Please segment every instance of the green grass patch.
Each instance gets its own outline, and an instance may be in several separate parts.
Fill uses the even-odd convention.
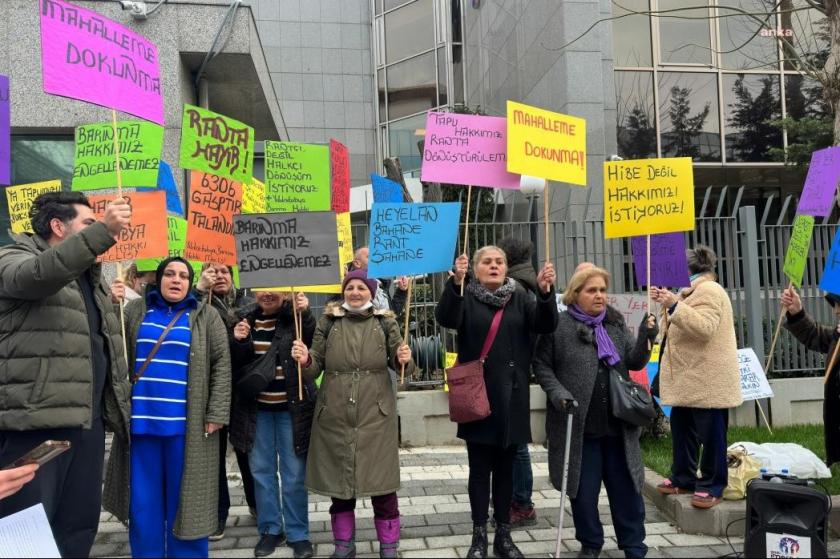
[[[825,460],[825,452],[822,425],[794,425],[774,429],[773,435],[764,427],[730,427],[728,431],[728,444],[743,441],[761,444],[773,442],[777,443],[792,442],[800,445],[810,450],[820,458]],[[662,438],[644,437],[641,441],[644,462],[646,466],[663,476],[670,475],[672,445],[670,436]],[[831,469],[833,477],[829,479],[819,480],[832,495],[840,495],[840,464],[835,464]]]

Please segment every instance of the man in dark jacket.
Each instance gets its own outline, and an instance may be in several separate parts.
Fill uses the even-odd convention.
[[[34,233],[17,235],[13,244],[0,248],[0,434],[0,467],[7,465],[46,440],[67,440],[72,448],[40,468],[34,480],[0,503],[0,518],[42,502],[62,557],[88,557],[98,528],[101,498],[105,427],[128,438],[129,383],[119,320],[101,278],[97,257],[110,249],[131,218],[131,206],[121,197],[108,205],[101,221],[97,221],[84,193],[59,192],[38,196],[29,212]]]

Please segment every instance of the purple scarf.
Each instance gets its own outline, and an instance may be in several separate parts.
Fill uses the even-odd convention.
[[[594,330],[596,346],[598,353],[598,357],[603,360],[609,365],[614,366],[620,361],[620,357],[614,344],[603,324],[604,319],[606,315],[606,307],[599,315],[595,316],[590,315],[582,311],[576,304],[568,306],[567,311],[573,318]]]

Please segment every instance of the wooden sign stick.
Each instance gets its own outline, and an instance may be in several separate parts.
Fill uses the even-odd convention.
[[[648,313],[652,315],[651,286],[651,239],[649,233],[646,237],[646,271],[647,293],[647,305]],[[648,351],[652,350],[652,344],[650,340],[648,340]]]
[[[764,369],[766,374],[769,374],[774,355],[774,349],[779,337],[781,328],[784,320],[785,315],[787,312],[787,308],[783,306],[776,327],[767,358]],[[793,287],[792,281],[788,285],[787,290]]]
[[[544,190],[544,208],[543,217],[545,229],[545,263],[551,262],[550,240],[549,231],[549,214],[550,202],[548,185],[546,183]]]
[[[403,339],[404,343],[408,345],[409,327],[410,307],[411,303],[412,289],[413,282],[412,278],[408,278],[408,284],[405,308],[404,334]],[[400,384],[403,385],[405,381],[405,364],[402,364],[401,369],[401,379]]]
[[[830,373],[834,367],[836,363],[838,357],[838,353],[840,350],[840,340],[836,344],[825,373],[824,378],[824,384],[827,384]]]
[[[469,217],[471,198],[472,185],[468,185],[468,193],[466,210],[465,215],[465,231],[464,238],[463,253],[469,257]],[[463,298],[464,292],[464,288],[466,281],[466,277],[464,277],[462,281],[460,290],[460,294]]]
[[[113,137],[115,160],[115,167],[117,182],[118,198],[122,198],[122,188],[121,173],[120,154],[118,138],[118,132],[116,111],[112,108],[112,121]],[[128,357],[126,335],[124,312],[124,297],[119,302],[120,316],[120,322],[124,354],[127,365],[128,363]],[[117,269],[117,276],[122,280],[123,272],[121,262],[117,261],[116,265]]]
[[[302,341],[302,330],[300,322],[303,319],[299,320],[296,304],[296,298],[294,288],[292,286],[291,297],[291,303],[293,312],[295,333],[296,338],[298,341]],[[299,361],[297,361],[298,385],[298,391],[299,401],[303,401],[302,371],[302,367]]]

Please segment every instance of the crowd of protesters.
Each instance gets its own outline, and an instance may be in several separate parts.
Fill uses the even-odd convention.
[[[389,282],[367,276],[367,247],[358,248],[341,284],[341,294],[316,318],[304,294],[260,290],[250,295],[234,287],[230,268],[210,262],[197,274],[189,261],[167,257],[151,273],[132,266],[111,285],[104,284],[97,257],[109,250],[132,216],[125,199],[112,201],[97,221],[84,194],[63,192],[40,195],[30,211],[33,233],[18,234],[0,253],[0,467],[7,466],[46,440],[70,441],[70,449],[49,462],[0,470],[0,518],[42,502],[62,557],[88,557],[97,531],[101,507],[127,523],[133,557],[207,557],[209,541],[223,538],[230,505],[225,458],[228,442],[233,446],[250,510],[260,536],[253,555],[268,556],[285,542],[297,557],[312,557],[308,512],[308,493],[329,496],[335,558],[356,556],[356,500],[371,498],[380,557],[397,557],[400,536],[398,428],[394,370],[414,371],[412,355],[395,316],[405,305],[408,277]],[[434,313],[439,325],[457,331],[459,364],[482,358],[490,416],[458,425],[458,437],[466,442],[469,466],[468,492],[474,531],[467,557],[487,557],[491,500],[494,531],[493,551],[497,557],[522,557],[510,529],[537,522],[532,500],[530,386],[533,375],[548,397],[546,422],[550,481],[560,490],[564,460],[570,460],[567,484],[581,557],[598,557],[605,540],[597,503],[602,482],[606,488],[619,546],[628,558],[646,556],[640,427],[612,413],[610,382],[644,367],[657,340],[662,348],[659,389],[664,404],[672,405],[673,471],[659,489],[663,494],[692,493],[694,507],[715,507],[727,482],[726,448],[727,410],[740,404],[733,316],[728,296],[715,279],[715,255],[705,246],[687,251],[692,286],[678,293],[651,287],[652,297],[664,309],[661,318],[647,314],[633,337],[622,315],[607,304],[610,272],[584,262],[566,282],[561,313],[555,297],[556,273],[550,261],[535,271],[529,243],[510,239],[457,258]],[[834,329],[817,325],[805,313],[792,288],[784,294],[788,328],[809,348],[828,353],[836,341]],[[108,464],[104,464],[106,430],[114,434]],[[840,442],[830,440],[829,461],[840,459]],[[826,425],[840,422],[837,411],[826,408]],[[826,389],[839,391],[835,374]],[[566,442],[567,422],[572,421],[571,440]]]

